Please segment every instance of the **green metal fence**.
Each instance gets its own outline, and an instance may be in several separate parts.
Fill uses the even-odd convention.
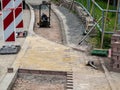
[[[102,4],[102,1],[97,0],[100,1],[98,3],[93,0],[77,0],[75,1],[79,2],[82,7],[86,8],[86,9],[96,21],[101,17],[103,18],[103,19],[101,23],[100,22],[98,27],[101,32],[103,32],[100,30],[103,30],[104,24],[105,26],[106,28],[105,29],[105,33],[111,33],[109,34],[113,33],[115,21],[116,15],[117,10],[110,10],[115,8],[113,7],[115,6],[110,5],[109,10],[104,9],[106,8],[105,4]],[[107,17],[107,21],[105,25],[104,22],[105,22],[105,17],[106,19]],[[106,18],[105,16],[106,12],[108,12],[108,14]],[[118,23],[117,26],[118,28]]]
[[[98,23],[96,27],[101,33],[101,34],[105,34],[103,33],[108,34],[113,34],[115,30],[119,30],[118,18],[116,18],[116,15],[118,15],[118,10],[116,10],[115,6],[109,5],[109,9],[107,10],[106,11],[107,3],[105,6],[105,2],[103,5],[103,1],[99,0],[96,0],[98,2],[95,2],[95,0],[82,0],[76,0],[76,3],[80,3],[78,4],[85,9],[87,13],[93,17],[95,21],[96,21],[100,20],[98,19],[102,17],[102,20]],[[108,13],[106,18],[105,15],[106,17],[106,12],[107,13]],[[105,22],[106,19],[106,24]],[[105,37],[100,37],[103,38]],[[116,26],[115,24],[116,22]],[[102,43],[102,39],[101,40]]]

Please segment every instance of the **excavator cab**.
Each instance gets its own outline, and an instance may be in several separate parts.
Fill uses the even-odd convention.
[[[39,5],[39,24],[38,22],[39,27],[50,27],[50,23],[51,9],[51,3],[44,1],[41,2],[43,3]]]

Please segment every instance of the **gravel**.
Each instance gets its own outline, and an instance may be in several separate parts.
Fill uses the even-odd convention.
[[[68,43],[72,44],[77,45],[82,38],[84,36],[82,35],[85,30],[85,29],[82,22],[77,16],[77,15],[67,9],[63,7],[59,7],[58,9],[62,12],[60,13],[63,13],[66,18],[67,22],[65,23],[67,24],[69,29],[68,29],[67,33],[68,39]]]
[[[17,80],[16,80],[14,85],[12,89],[13,90],[65,90],[66,80],[66,76],[58,75],[49,75],[35,74],[21,73],[20,75],[19,73]]]

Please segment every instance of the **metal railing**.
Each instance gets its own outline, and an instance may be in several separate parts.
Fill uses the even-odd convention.
[[[101,12],[101,16],[99,17],[102,17],[101,25],[99,24],[96,25],[99,31],[102,32],[104,31],[106,35],[107,34],[113,34],[114,32],[115,31],[111,31],[107,30],[108,31],[104,30],[105,21],[104,23],[105,17],[105,13],[108,12],[113,14],[113,15],[117,13],[120,13],[119,11],[115,10],[107,10],[102,8],[98,3],[93,0],[86,0],[87,4],[85,7],[83,1],[82,3],[83,0],[80,1],[82,2],[78,2],[78,0],[77,0],[73,3],[77,3],[76,4],[81,6],[86,12],[89,16],[95,19],[97,19],[95,16],[90,13],[90,9],[94,9],[93,10],[93,13],[97,13],[95,12],[94,11],[95,7],[96,8]],[[91,8],[92,5],[94,5],[94,8]],[[111,28],[112,29],[110,26],[109,30]],[[87,6],[87,7],[86,8],[86,6]],[[110,23],[110,22],[109,21],[109,23]],[[113,30],[114,30],[114,29],[113,28]]]

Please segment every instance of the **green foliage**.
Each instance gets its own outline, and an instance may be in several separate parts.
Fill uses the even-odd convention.
[[[98,30],[97,33],[98,34],[94,37],[90,37],[89,42],[90,43],[94,46],[92,47],[99,48],[100,47],[101,41],[101,34]]]
[[[105,35],[104,38],[103,48],[110,48],[111,39],[111,35]]]
[[[107,17],[105,17],[106,19],[107,20],[105,26],[105,31],[113,31],[114,29],[115,20],[116,16],[116,13],[110,12],[109,11]],[[92,16],[93,16],[96,21],[101,17],[102,17],[102,11],[95,5],[91,2],[90,8],[90,12]],[[90,41],[93,45],[94,46],[99,48],[101,43],[100,44],[101,38],[101,32],[98,32],[96,37],[90,39]],[[103,48],[109,48],[110,46],[111,39],[111,35],[105,34],[103,46]],[[101,8],[106,9],[107,7],[107,2],[106,2],[103,0],[95,0]],[[75,0],[79,2],[87,8],[87,0]],[[113,4],[109,5],[109,9],[112,10],[117,9],[112,5]],[[103,23],[102,20],[99,24],[102,29],[102,27]],[[104,14],[104,17],[106,15],[106,11]]]

